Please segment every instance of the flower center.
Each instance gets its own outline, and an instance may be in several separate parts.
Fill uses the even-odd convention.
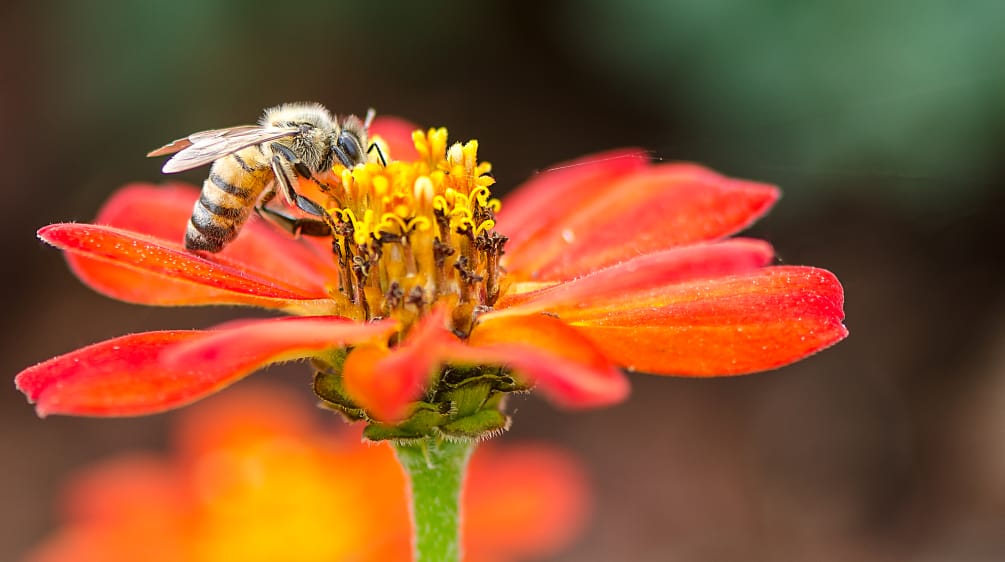
[[[321,188],[327,199],[324,203],[332,221],[333,250],[341,272],[338,286],[330,289],[332,298],[343,303],[341,313],[361,321],[391,316],[401,321],[404,331],[433,306],[447,304],[451,310],[452,330],[463,338],[470,332],[476,315],[494,304],[500,293],[499,261],[506,238],[494,231],[494,215],[500,208],[499,200],[491,197],[490,186],[494,184],[490,163],[477,161],[477,140],[447,146],[446,128],[413,132],[413,141],[420,157],[413,161],[370,162],[350,169],[337,164],[333,170],[334,182]]]
[[[491,165],[477,160],[478,141],[448,145],[446,128],[411,134],[418,158],[383,162],[374,154],[368,163],[349,168],[337,164],[312,199],[325,207],[332,236],[332,250],[340,270],[339,281],[328,289],[337,313],[363,322],[379,318],[395,318],[401,330],[388,341],[339,350],[315,359],[314,391],[324,404],[352,421],[366,420],[365,437],[370,440],[405,440],[447,435],[457,439],[479,438],[505,429],[509,422],[502,409],[506,394],[528,390],[508,370],[497,365],[442,365],[404,411],[392,411],[401,392],[411,392],[412,381],[400,389],[386,370],[376,371],[375,364],[389,356],[389,349],[401,343],[420,318],[436,311],[437,317],[447,311],[448,328],[460,339],[468,338],[478,315],[494,306],[504,287],[499,261],[507,238],[493,230],[500,202],[491,196]]]

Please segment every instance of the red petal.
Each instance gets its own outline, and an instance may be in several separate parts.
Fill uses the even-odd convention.
[[[317,253],[317,246],[296,239],[253,214],[242,228],[239,236],[214,257],[221,257],[242,270],[258,273],[263,277],[301,287],[322,287],[336,278],[337,273],[330,254]],[[182,184],[156,186],[145,184],[134,184],[120,190],[104,205],[95,222],[153,236],[167,241],[181,243],[185,228],[199,193],[198,189]]]
[[[498,317],[479,323],[471,333],[468,346],[451,349],[449,354],[453,360],[507,365],[532,382],[553,401],[567,407],[589,407],[613,404],[627,397],[629,390],[628,382],[618,368],[592,343],[560,320],[544,315]]]
[[[737,238],[719,242],[691,245],[641,256],[570,281],[535,291],[505,297],[496,305],[496,312],[486,316],[533,313],[565,306],[583,306],[595,300],[621,296],[629,291],[639,291],[692,280],[713,278],[755,270],[769,263],[773,256],[773,250],[768,243],[758,240]]]
[[[444,327],[445,311],[440,308],[421,320],[412,330],[404,343],[392,349],[381,346],[361,346],[354,348],[346,359],[343,369],[343,383],[348,394],[374,417],[385,422],[397,422],[407,416],[409,405],[420,397],[439,368],[443,359],[443,352],[450,347],[462,345],[459,340]]]
[[[22,372],[15,378],[16,386],[34,402],[39,415],[58,414],[116,416],[149,414],[177,407],[202,398],[240,379],[268,363],[305,357],[320,351],[375,337],[394,329],[394,324],[357,324],[338,317],[294,317],[242,322],[207,331],[152,332],[130,335],[99,343],[41,363]]]
[[[629,368],[652,373],[703,376],[742,374],[775,368],[795,361],[840,341],[848,334],[843,324],[843,289],[834,275],[824,270],[807,267],[768,267],[748,274],[672,285],[595,300],[586,308],[569,305],[550,309],[588,337],[611,359]]]
[[[184,250],[179,243],[198,191],[188,186],[177,184],[160,188],[147,185],[127,186],[111,198],[99,215],[97,222],[117,228],[112,229],[85,225],[52,225],[39,230],[40,237],[58,247],[70,251],[67,257],[72,269],[86,283],[106,295],[132,302],[167,305],[190,304],[248,304],[276,308],[286,307],[289,300],[326,299],[325,284],[337,278],[337,274],[325,257],[319,255],[311,245],[295,240],[253,217],[236,240],[218,255],[201,255]]]
[[[412,139],[412,132],[421,129],[412,122],[397,117],[387,116],[377,116],[369,129],[370,136],[380,136],[388,147],[390,154],[384,156],[394,160],[414,160],[419,158]]]
[[[496,229],[508,236],[507,253],[519,251],[525,243],[552,230],[574,212],[608,190],[610,185],[617,179],[639,171],[647,166],[648,159],[640,149],[621,149],[588,156],[558,165],[531,178],[514,192],[506,197],[502,209],[496,214]]]
[[[16,386],[36,405],[36,412],[43,417],[52,413],[87,415],[125,415],[154,412],[189,401],[188,387],[197,386],[200,394],[209,394],[204,388],[214,388],[214,381],[200,380],[186,375],[177,380],[178,373],[169,373],[164,370],[159,359],[163,351],[186,341],[196,339],[205,332],[185,331],[181,332],[153,332],[130,335],[99,343],[44,362],[23,371],[15,379]]]
[[[248,271],[222,257],[206,257],[186,251],[179,245],[143,235],[105,226],[69,223],[48,225],[39,230],[39,237],[56,247],[69,252],[68,260],[76,275],[94,289],[111,297],[130,302],[158,305],[239,304],[288,309],[317,307],[315,301],[328,299],[323,287],[298,287]]]
[[[637,256],[686,244],[720,239],[744,228],[765,213],[778,196],[778,190],[768,185],[727,178],[700,166],[688,164],[662,164],[640,169],[583,195],[576,194],[577,201],[561,201],[550,205],[558,209],[543,209],[550,226],[537,232],[525,243],[507,247],[509,271],[523,278],[547,280],[572,278]],[[557,212],[565,216],[559,221],[550,220]]]
[[[389,350],[378,346],[358,347],[349,354],[343,369],[344,386],[351,397],[378,419],[394,423],[407,415],[409,404],[419,398],[443,362],[505,365],[513,368],[555,401],[568,407],[586,407],[604,405],[622,400],[628,394],[628,384],[620,370],[603,356],[591,342],[558,320],[542,315],[500,318],[480,324],[473,331],[466,345],[444,327],[443,312],[429,315],[415,327],[404,344]]]
[[[207,333],[205,337],[178,347],[164,357],[170,367],[189,365],[213,365],[216,370],[239,370],[249,372],[266,364],[309,357],[323,351],[358,343],[385,339],[399,327],[397,321],[391,319],[362,323],[336,316],[308,316],[304,317],[286,317],[263,320],[245,320],[226,323]]]

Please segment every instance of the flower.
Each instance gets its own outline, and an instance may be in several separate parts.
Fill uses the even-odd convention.
[[[771,369],[799,360],[844,338],[843,289],[833,273],[812,267],[771,265],[773,248],[762,240],[729,237],[764,215],[780,194],[773,186],[726,177],[693,163],[651,163],[640,151],[619,150],[580,159],[538,174],[502,203],[491,196],[491,167],[477,160],[477,141],[448,145],[446,129],[412,132],[410,145],[402,137],[410,127],[396,120],[377,120],[372,129],[395,160],[335,169],[317,184],[301,182],[303,192],[326,209],[324,224],[332,237],[295,239],[257,219],[217,256],[185,251],[179,243],[198,191],[183,184],[126,186],[110,199],[93,224],[60,223],[41,228],[39,237],[64,251],[76,276],[98,291],[120,300],[153,305],[238,304],[276,309],[296,316],[232,322],[207,330],[139,333],[95,344],[25,369],[15,381],[41,414],[134,415],[165,410],[199,399],[270,363],[308,358],[315,367],[315,393],[332,409],[369,423],[367,437],[374,439],[448,435],[473,438],[506,428],[509,419],[500,411],[506,394],[534,388],[561,405],[586,408],[624,400],[630,389],[622,370],[685,376],[735,375]]]
[[[29,554],[27,562],[110,562],[143,560],[173,562],[281,561],[308,562],[409,560],[410,536],[404,477],[389,446],[360,444],[358,431],[323,425],[282,388],[239,389],[186,411],[175,428],[175,452],[169,456],[136,452],[108,459],[73,476],[63,496],[63,525]],[[568,544],[581,530],[589,512],[588,489],[580,466],[561,450],[540,444],[526,443],[479,449],[472,458],[464,503],[465,521],[463,536],[468,560],[499,562],[552,554]]]

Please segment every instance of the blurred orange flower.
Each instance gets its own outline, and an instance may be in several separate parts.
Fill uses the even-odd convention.
[[[112,197],[93,224],[53,224],[38,231],[43,240],[65,251],[75,274],[98,291],[126,301],[158,305],[241,304],[280,310],[300,316],[238,322],[207,330],[140,333],[99,343],[25,369],[15,381],[41,414],[136,415],[169,409],[202,398],[270,363],[307,358],[315,361],[317,395],[349,417],[372,423],[409,421],[372,438],[430,436],[478,437],[507,427],[508,419],[500,411],[504,394],[533,387],[561,405],[585,408],[622,401],[630,389],[621,369],[682,376],[734,375],[772,369],[798,360],[844,339],[843,289],[833,273],[812,267],[769,265],[775,256],[768,242],[729,237],[762,216],[779,197],[776,187],[726,177],[695,164],[649,162],[639,151],[624,150],[593,156],[539,174],[501,203],[491,197],[490,165],[477,160],[477,141],[448,146],[446,129],[418,132],[396,120],[377,120],[372,128],[398,160],[332,170],[331,185],[312,194],[328,214],[331,239],[295,239],[261,221],[251,221],[232,244],[215,256],[187,252],[179,245],[198,190],[186,185],[129,185]]]
[[[175,430],[175,452],[169,457],[138,453],[111,459],[75,475],[63,497],[63,526],[28,555],[25,562],[274,562],[397,561],[410,559],[410,527],[404,477],[388,444],[361,444],[358,431],[319,423],[303,405],[279,388],[239,389],[183,413]],[[565,453],[541,444],[483,446],[472,456],[463,501],[463,540],[467,561],[496,562],[546,556],[569,544],[581,530],[591,507],[582,469]]]

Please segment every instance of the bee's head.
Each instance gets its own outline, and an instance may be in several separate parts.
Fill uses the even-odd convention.
[[[366,154],[367,132],[364,123],[357,117],[350,115],[344,119],[337,134],[333,135],[331,149],[340,163],[349,168],[366,161]]]

